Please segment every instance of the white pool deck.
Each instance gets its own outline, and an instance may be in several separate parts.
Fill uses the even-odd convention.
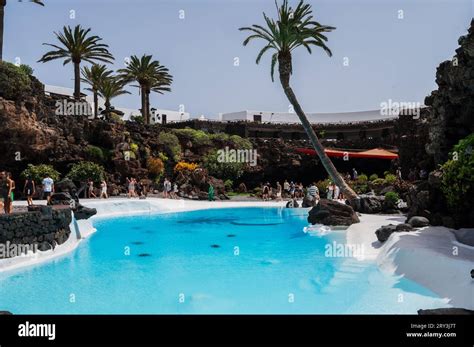
[[[457,242],[452,232],[446,227],[426,227],[414,232],[393,233],[385,243],[381,244],[376,238],[375,230],[383,225],[404,223],[405,217],[393,215],[361,215],[360,223],[354,224],[346,230],[346,244],[362,246],[364,250],[363,259],[375,261],[382,271],[406,277],[422,285],[448,301],[451,306],[474,310],[474,280],[470,276],[470,272],[474,267],[474,247]],[[71,235],[67,241],[53,250],[31,253],[25,256],[0,260],[0,273],[37,265],[69,254],[85,239],[96,231],[93,225],[97,218],[110,218],[128,215],[140,215],[222,208],[257,207],[282,207],[287,202],[239,201],[199,201],[150,198],[143,200],[118,198],[105,200],[80,200],[83,205],[97,209],[97,215],[88,220],[83,220],[71,223]],[[306,214],[307,209],[292,209],[293,213]],[[76,238],[76,227],[80,231],[81,239]],[[20,201],[15,205],[21,205]]]

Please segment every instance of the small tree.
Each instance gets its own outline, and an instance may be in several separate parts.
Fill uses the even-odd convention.
[[[74,181],[79,182],[84,182],[90,179],[95,182],[99,182],[103,180],[105,176],[105,170],[101,165],[91,162],[84,161],[86,162],[80,162],[72,166],[70,171],[66,177]]]
[[[54,181],[58,181],[60,178],[60,173],[54,169],[51,165],[42,164],[38,165],[28,164],[27,168],[21,173],[20,177],[23,179],[30,177],[34,180],[36,184],[41,184],[42,180],[48,176],[54,180]]]

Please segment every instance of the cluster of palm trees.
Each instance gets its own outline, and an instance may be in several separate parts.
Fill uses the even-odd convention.
[[[112,63],[115,59],[108,49],[108,45],[101,43],[102,39],[98,36],[90,34],[91,29],[85,29],[78,25],[74,28],[64,26],[62,32],[54,32],[59,44],[44,43],[44,45],[55,48],[42,56],[39,62],[47,62],[63,58],[63,65],[72,63],[74,67],[74,98],[81,99],[81,80],[90,86],[86,89],[93,93],[94,99],[94,117],[98,117],[98,97],[101,96],[105,102],[105,117],[111,116],[112,110],[111,99],[130,92],[124,90],[125,85],[136,82],[140,90],[142,105],[141,111],[145,124],[150,124],[150,105],[149,96],[152,91],[161,94],[170,90],[173,79],[168,70],[150,55],[145,54],[141,57],[131,56],[125,68],[118,70],[115,74],[104,65],[95,62]],[[81,69],[81,63],[84,61],[92,64]]]

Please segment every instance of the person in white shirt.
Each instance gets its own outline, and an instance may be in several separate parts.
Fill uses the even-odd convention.
[[[42,183],[43,187],[43,196],[45,196],[47,200],[47,204],[50,204],[50,201],[52,193],[54,193],[54,181],[51,177],[47,176],[47,177],[43,179]]]
[[[106,198],[108,198],[107,189],[107,185],[104,179],[101,183],[101,191],[100,198],[108,199]]]

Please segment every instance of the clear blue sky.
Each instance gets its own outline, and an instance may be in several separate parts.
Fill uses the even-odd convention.
[[[17,56],[24,63],[33,67],[36,76],[46,84],[73,87],[73,69],[71,65],[63,66],[61,61],[42,64],[36,62],[47,49],[41,42],[55,43],[53,32],[61,29],[64,25],[92,27],[93,33],[102,37],[116,58],[114,69],[123,67],[125,56],[151,54],[169,69],[174,77],[173,90],[168,95],[152,95],[152,107],[176,110],[181,103],[194,116],[202,114],[214,117],[219,113],[249,109],[272,111],[288,111],[288,103],[278,82],[270,82],[270,54],[257,66],[254,60],[263,43],[256,41],[244,49],[242,42],[246,34],[238,31],[239,27],[256,23],[263,24],[262,11],[273,17],[275,13],[274,0],[44,0],[46,7],[41,7],[24,1],[8,0],[5,22],[4,59],[12,62]],[[338,27],[329,37],[329,45],[334,54],[331,59],[322,52],[314,52],[311,56],[303,49],[295,53],[292,84],[306,112],[331,112],[376,109],[385,100],[422,102],[435,86],[435,70],[441,61],[452,58],[459,36],[465,34],[473,14],[474,0],[310,0],[318,22]],[[113,102],[116,106],[139,108],[140,100],[136,88],[129,88],[134,94],[119,97]],[[234,57],[239,57],[241,66],[234,66]],[[349,66],[343,66],[343,57],[349,57]],[[398,19],[399,10],[403,10],[404,19]],[[75,19],[70,18],[70,10],[75,10]],[[185,19],[178,18],[184,9]]]

